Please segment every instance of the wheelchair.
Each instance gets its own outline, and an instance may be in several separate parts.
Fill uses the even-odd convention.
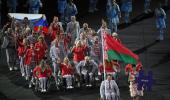
[[[35,78],[35,85],[34,90],[37,92],[41,92],[42,89],[41,86],[40,80],[37,78]],[[47,78],[46,87],[47,93],[50,89],[51,83],[51,78]]]
[[[74,88],[76,83],[75,80],[75,76],[73,74],[71,77],[72,82],[71,85],[72,83],[71,87],[68,87],[67,84],[67,78],[60,76],[60,81],[61,79],[60,84],[60,88],[65,90],[68,89],[73,89]]]
[[[81,87],[94,87],[97,85],[96,82],[97,84],[96,75],[94,72],[93,75],[91,77],[92,77],[90,80],[90,78],[89,72],[86,76],[82,74],[79,75],[80,80],[79,78],[80,86]]]

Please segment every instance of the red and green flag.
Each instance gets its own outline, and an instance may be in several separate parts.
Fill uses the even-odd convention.
[[[110,35],[106,33],[104,33],[104,49],[107,56],[107,58],[109,61],[114,60],[116,60],[124,62],[130,64],[138,64],[136,63],[140,60],[139,59],[138,55],[134,54],[132,51],[127,48],[122,44],[117,41]]]

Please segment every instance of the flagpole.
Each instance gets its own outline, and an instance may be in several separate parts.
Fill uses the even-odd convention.
[[[106,76],[105,63],[104,59],[105,57],[104,44],[104,35],[106,34],[105,29],[100,28],[102,29],[99,31],[101,31],[101,35],[102,45],[102,51],[103,59],[102,57],[103,62],[104,76],[104,81],[103,79],[105,88],[105,94],[106,92],[106,83],[105,79],[106,81]]]
[[[105,54],[104,47],[104,34],[106,34],[106,32],[102,30],[101,31],[101,36],[102,40],[101,38],[102,42],[102,53],[103,59],[102,57],[103,62],[104,74],[104,80],[106,80],[106,76],[105,63],[104,58]]]

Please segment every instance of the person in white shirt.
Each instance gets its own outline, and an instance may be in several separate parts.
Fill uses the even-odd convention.
[[[82,79],[85,80],[86,86],[89,87],[87,86],[91,87],[92,85],[93,77],[95,74],[96,71],[97,73],[98,65],[94,60],[89,60],[91,59],[87,56],[86,55],[85,60],[79,62],[77,66],[76,65],[77,73],[81,76],[82,75],[83,76]]]
[[[58,62],[60,61],[60,55],[59,57],[60,51],[60,50],[58,46],[58,42],[56,41],[53,42],[55,43],[51,46],[50,51],[50,56],[52,60],[53,68],[53,75],[55,78],[56,83],[58,83],[58,82],[57,79],[58,81],[57,76],[59,72],[60,71]]]
[[[71,44],[73,45],[75,40],[77,39],[75,38],[79,38],[79,36],[80,26],[78,21],[76,21],[76,17],[75,16],[71,16],[71,20],[67,25],[67,29],[66,30],[67,34],[70,34],[71,36]]]
[[[107,79],[103,81],[102,82],[100,88],[100,94],[101,100],[119,100],[120,93],[119,90],[117,83],[113,80],[112,79],[112,75],[108,74],[107,77]]]

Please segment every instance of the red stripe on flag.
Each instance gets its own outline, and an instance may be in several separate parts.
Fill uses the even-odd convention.
[[[139,59],[138,55],[135,54],[130,50],[123,45],[117,41],[110,35],[108,33],[104,33],[104,43],[105,49],[106,51],[111,50],[113,50],[119,53],[123,54],[128,55],[136,59],[137,61]]]

